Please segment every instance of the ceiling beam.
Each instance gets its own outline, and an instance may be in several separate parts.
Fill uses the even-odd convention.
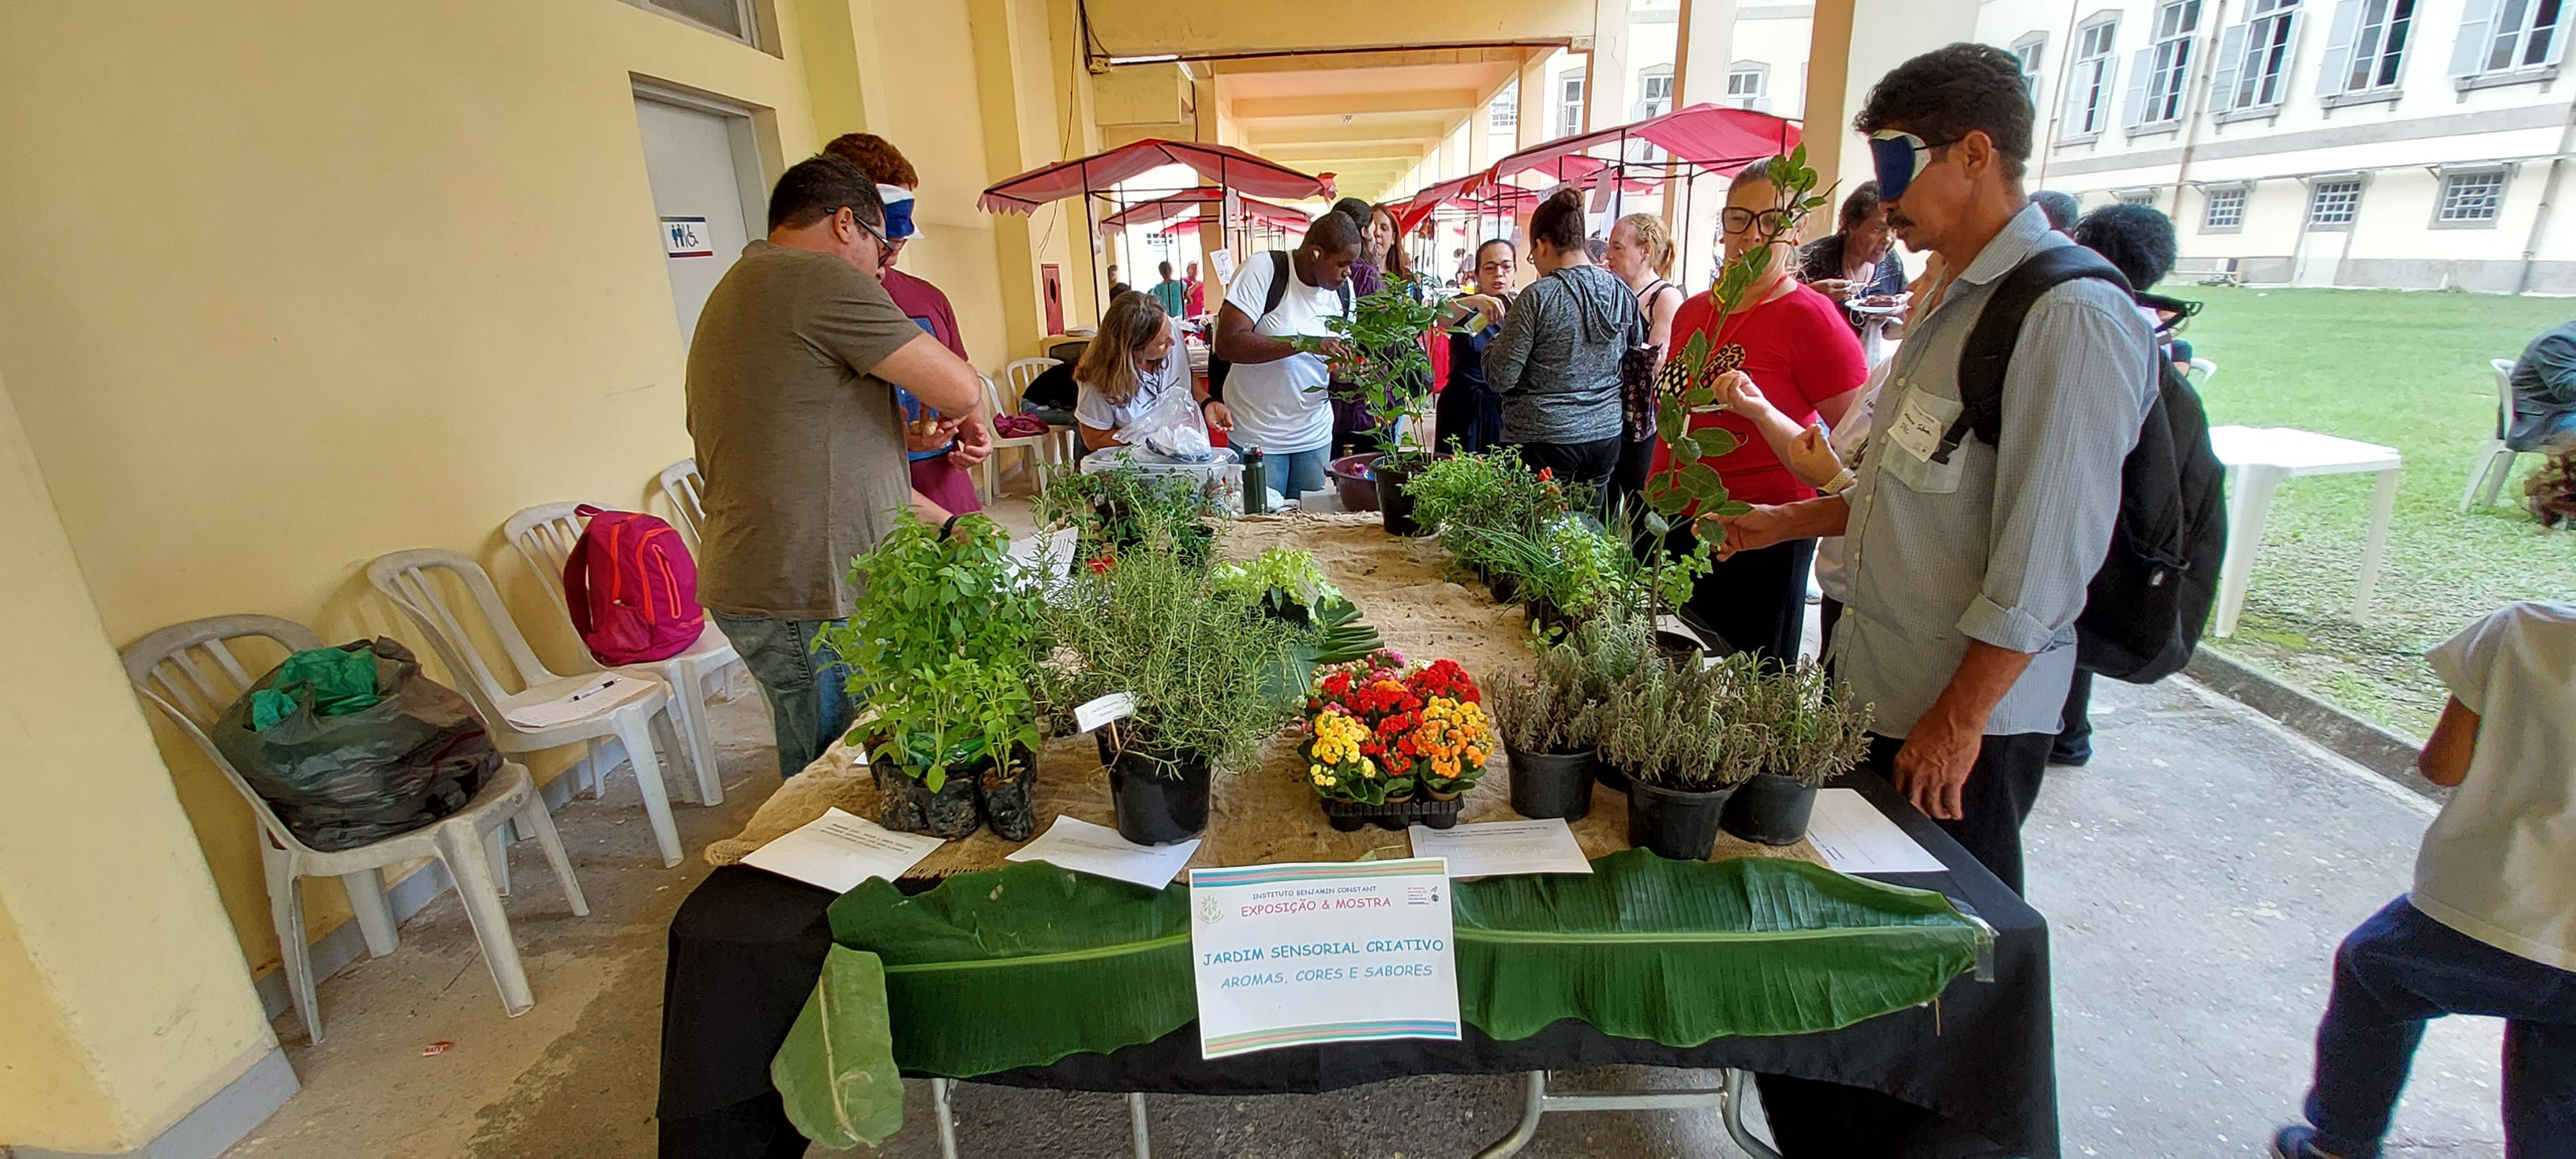
[[[1263,145],[1257,153],[1266,159],[1289,165],[1303,165],[1316,162],[1340,162],[1355,163],[1374,160],[1401,160],[1408,164],[1424,155],[1428,150],[1428,143],[1404,141],[1372,145]]]
[[[1232,116],[1238,120],[1293,117],[1334,117],[1353,114],[1408,113],[1427,110],[1461,108],[1476,104],[1479,98],[1473,89],[1425,89],[1411,90],[1366,91],[1300,96],[1260,97],[1237,97],[1230,102]]]
[[[1395,141],[1437,141],[1455,130],[1456,121],[1452,120],[1418,120],[1405,122],[1355,123],[1347,125],[1304,126],[1240,123],[1246,140],[1257,146],[1337,143],[1361,143]]]

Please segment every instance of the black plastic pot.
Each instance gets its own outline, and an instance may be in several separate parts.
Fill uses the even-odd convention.
[[[1454,828],[1463,805],[1461,797],[1451,797],[1444,799],[1419,798],[1373,805],[1360,802],[1320,799],[1319,804],[1331,827],[1337,831],[1352,832],[1373,824],[1388,830],[1401,832],[1416,822],[1433,829]]]
[[[1788,777],[1765,773],[1755,775],[1737,789],[1726,805],[1722,819],[1723,831],[1749,842],[1771,846],[1791,845],[1805,837],[1817,790]]]
[[[1564,754],[1526,753],[1506,744],[1510,770],[1509,798],[1514,812],[1531,819],[1559,818],[1574,820],[1585,818],[1590,811],[1596,755],[1592,750]]]
[[[1194,754],[1164,754],[1131,747],[1107,759],[1116,830],[1127,840],[1140,845],[1168,845],[1201,835],[1207,827],[1211,789],[1211,769],[1207,760]]]
[[[949,770],[939,791],[933,792],[922,782],[880,761],[871,765],[879,795],[879,822],[887,828],[907,832],[922,832],[949,840],[972,835],[981,825],[981,813],[978,804],[979,766],[967,766]]]
[[[1486,576],[1489,589],[1497,602],[1506,603],[1513,602],[1519,591],[1519,576],[1506,572],[1491,572]]]
[[[1733,785],[1711,790],[1678,790],[1662,788],[1631,778],[1628,787],[1629,812],[1628,833],[1630,844],[1674,860],[1704,861],[1712,852],[1726,802],[1736,789]]]
[[[978,770],[978,793],[984,819],[996,836],[1009,841],[1026,841],[1034,835],[1037,822],[1034,806],[1036,755],[1023,746],[1015,746],[1014,755],[1007,772],[1000,766],[987,763]]]
[[[1630,779],[1626,772],[1610,762],[1596,756],[1591,768],[1595,781],[1599,786],[1624,795],[1630,783]]]
[[[1393,537],[1417,537],[1422,531],[1414,520],[1415,499],[1402,490],[1402,485],[1410,478],[1411,472],[1408,467],[1382,457],[1373,464],[1375,490],[1384,530]]]

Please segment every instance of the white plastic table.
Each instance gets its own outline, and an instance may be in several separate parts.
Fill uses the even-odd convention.
[[[2353,616],[2366,619],[2385,548],[2403,462],[2397,449],[2291,428],[2255,428],[2231,425],[2215,427],[2210,432],[2213,448],[2231,476],[2228,498],[2229,528],[2217,600],[2216,636],[2232,636],[2238,623],[2257,548],[2277,485],[2288,478],[2349,473],[2376,473],[2378,477],[2355,592]]]

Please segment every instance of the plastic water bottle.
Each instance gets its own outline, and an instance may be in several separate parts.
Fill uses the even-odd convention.
[[[1243,452],[1242,461],[1243,511],[1247,515],[1264,514],[1267,510],[1266,469],[1261,451],[1256,448]]]

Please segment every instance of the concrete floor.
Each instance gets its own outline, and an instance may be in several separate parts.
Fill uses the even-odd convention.
[[[2333,946],[2352,925],[2404,889],[2428,804],[2180,681],[2144,690],[2104,682],[2096,698],[2099,755],[2089,769],[2056,771],[2027,830],[2032,897],[2054,923],[2062,1120],[2067,1156],[2254,1156],[2301,1096]],[[715,709],[729,793],[723,807],[679,809],[689,862],[661,868],[629,778],[613,777],[605,800],[576,802],[557,815],[595,914],[573,920],[532,845],[515,849],[512,915],[539,1004],[526,1016],[505,1018],[452,895],[412,920],[396,955],[356,965],[321,986],[328,1041],[309,1045],[291,1015],[277,1026],[306,1089],[232,1154],[241,1157],[620,1157],[652,1154],[664,930],[675,907],[706,871],[693,852],[738,828],[776,777],[759,698],[750,694]],[[1253,1099],[1152,1097],[1154,1147],[1161,1156],[1452,1156],[1470,1154],[1508,1129],[1518,1108],[1516,1079],[1425,1077],[1330,1096]],[[2496,1023],[2456,1020],[2436,1025],[2419,1057],[2391,1155],[2500,1156]],[[1116,1095],[1071,1095],[966,1085],[957,1095],[962,1150],[969,1155],[1118,1155],[1126,1151],[1126,1106]],[[1551,1115],[1527,1155],[1735,1156],[1713,1114],[1660,1112]],[[925,1084],[913,1084],[906,1129],[881,1150],[903,1159],[936,1155]],[[1567,1086],[1696,1085],[1712,1075],[1624,1070],[1558,1077]]]

